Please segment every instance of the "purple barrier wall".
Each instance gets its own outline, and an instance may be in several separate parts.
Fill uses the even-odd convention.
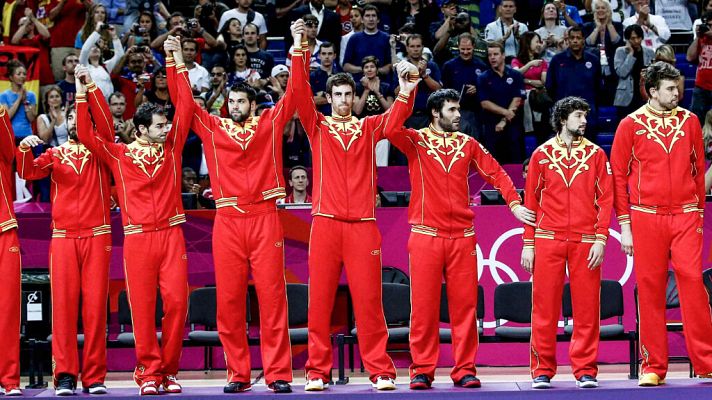
[[[486,307],[485,334],[493,334],[493,296],[495,285],[506,282],[530,280],[530,275],[519,266],[522,227],[515,220],[507,208],[502,206],[475,206],[475,225],[478,243],[479,279],[485,290]],[[184,226],[189,262],[189,282],[192,288],[214,283],[211,244],[213,211],[191,211]],[[46,268],[50,234],[48,206],[34,203],[17,206],[24,268]],[[280,211],[286,236],[285,256],[288,282],[308,282],[307,251],[311,217],[308,210]],[[408,272],[407,242],[409,234],[406,208],[382,208],[377,211],[378,224],[383,237],[383,265],[394,266]],[[603,268],[603,278],[620,281],[624,290],[625,312],[624,322],[627,330],[635,329],[635,308],[633,294],[635,279],[632,266],[632,259],[626,258],[620,250],[618,224],[613,220]],[[478,364],[491,365],[524,365],[528,363],[527,344],[488,344],[481,346],[477,360]],[[116,311],[116,295],[124,288],[121,256],[123,239],[119,214],[113,214],[112,221],[114,250],[110,272],[111,310]],[[627,343],[602,343],[599,360],[603,362],[627,362]],[[110,369],[131,369],[133,364],[132,350],[110,350]],[[202,368],[202,349],[185,349],[182,363],[184,368]],[[681,335],[670,333],[671,355],[685,355],[684,342]],[[444,366],[452,363],[449,345],[442,345],[440,364]],[[296,368],[304,364],[304,346],[294,349]],[[344,329],[345,319],[342,311],[335,311],[335,330]],[[709,240],[704,240],[704,269],[711,266]],[[559,345],[559,361],[568,364],[566,342]],[[712,223],[709,218],[705,218],[705,238],[712,231]],[[254,365],[259,367],[259,353],[253,348]],[[216,351],[215,366],[222,366],[222,356]],[[399,361],[399,366],[407,366],[407,360]]]

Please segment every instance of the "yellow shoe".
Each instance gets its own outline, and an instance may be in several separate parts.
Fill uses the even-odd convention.
[[[660,378],[657,374],[653,373],[645,373],[640,376],[638,385],[644,387],[654,386],[658,386],[664,384],[665,380]]]
[[[710,373],[698,375],[699,378],[712,379],[712,372],[710,372]]]

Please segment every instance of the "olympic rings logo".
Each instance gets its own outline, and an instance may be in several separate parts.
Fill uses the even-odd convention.
[[[492,245],[487,258],[484,258],[482,249],[478,243],[476,247],[477,254],[478,276],[478,281],[481,280],[485,267],[497,285],[511,282],[519,282],[520,280],[514,269],[504,262],[498,260],[497,256],[500,249],[506,241],[513,237],[520,238],[524,231],[521,227],[510,229],[499,236]],[[626,263],[624,272],[618,281],[622,286],[627,282],[631,275],[633,270],[633,257],[626,255]],[[609,236],[620,243],[621,239],[620,233],[612,229],[609,229]],[[495,328],[496,325],[494,320],[484,322],[484,328]],[[503,279],[500,270],[504,273],[508,279]],[[563,322],[561,320],[558,325],[563,326]],[[518,264],[515,268],[521,268]],[[508,321],[502,320],[502,324]]]

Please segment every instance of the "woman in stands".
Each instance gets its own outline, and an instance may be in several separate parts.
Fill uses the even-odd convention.
[[[232,71],[228,76],[228,81],[227,86],[231,87],[237,84],[244,83],[258,90],[265,86],[266,80],[262,78],[257,71],[249,67],[249,56],[245,46],[241,45],[236,48],[233,58],[232,57],[233,65]]]
[[[37,135],[44,143],[48,143],[52,147],[56,147],[68,141],[69,137],[67,126],[65,120],[65,111],[62,105],[62,90],[57,85],[52,85],[44,95],[43,110],[45,110],[45,114],[41,114],[38,118],[37,125]]]
[[[85,22],[80,31],[77,33],[75,43],[75,48],[81,49],[88,38],[94,31],[98,31],[106,42],[111,42],[111,35],[107,29],[107,28],[99,32],[96,28],[105,23],[108,28],[107,14],[105,6],[99,3],[96,3],[90,7],[86,14]]]
[[[151,42],[159,36],[158,29],[153,13],[144,10],[140,15],[137,24],[132,25],[131,29],[124,37],[125,44],[127,48],[135,45],[138,46],[150,46]]]
[[[544,111],[542,110],[532,110],[529,97],[532,92],[543,95],[546,91],[545,87],[548,64],[541,56],[543,46],[543,42],[539,34],[535,32],[530,31],[522,34],[520,38],[519,50],[516,58],[512,59],[512,67],[521,73],[524,77],[525,89],[528,91],[524,105],[524,124],[525,132],[537,132],[537,136],[545,136],[537,138],[537,144],[543,143],[548,138],[550,129],[547,128],[548,119],[544,113],[538,112],[535,116],[532,111]]]
[[[37,103],[35,93],[29,90],[24,86],[27,79],[27,69],[19,60],[10,60],[6,66],[8,78],[10,82],[10,88],[0,94],[0,104],[6,107],[12,126],[16,138],[21,139],[33,133],[31,124],[34,122],[37,116],[36,107]]]
[[[116,30],[113,26],[105,25],[109,28],[102,28],[105,26],[103,22],[97,22],[95,29],[87,38],[82,47],[79,58],[80,64],[87,66],[91,77],[107,99],[114,92],[114,88],[110,74],[116,64],[124,54],[124,50],[118,37]],[[107,43],[102,37],[102,32],[107,30],[110,34],[114,49],[113,54],[108,50]]]
[[[240,21],[236,18],[232,18],[225,23],[217,39],[218,43],[223,43],[227,53],[227,60],[233,60],[236,49],[241,46],[244,46],[244,41],[242,37],[242,26]]]

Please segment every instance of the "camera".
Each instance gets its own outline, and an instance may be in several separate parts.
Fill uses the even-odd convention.
[[[104,32],[109,30],[110,29],[110,25],[106,23],[102,23],[101,28],[100,26],[100,31]]]
[[[199,25],[198,20],[194,18],[192,18],[188,20],[187,24],[187,28],[193,30],[191,29],[196,29]]]
[[[708,22],[707,19],[703,19],[705,18],[701,19],[701,23],[698,27],[698,34],[701,35],[706,34],[710,29],[710,28],[707,23]]]
[[[460,12],[456,15],[455,19],[455,23],[460,25],[464,25],[468,23],[470,21],[470,17],[468,13],[466,12]]]
[[[136,52],[139,53],[145,53],[147,49],[147,46],[143,45],[138,45],[136,48]]]
[[[214,10],[214,6],[212,3],[208,2],[201,7],[201,16],[208,16],[212,14]]]

